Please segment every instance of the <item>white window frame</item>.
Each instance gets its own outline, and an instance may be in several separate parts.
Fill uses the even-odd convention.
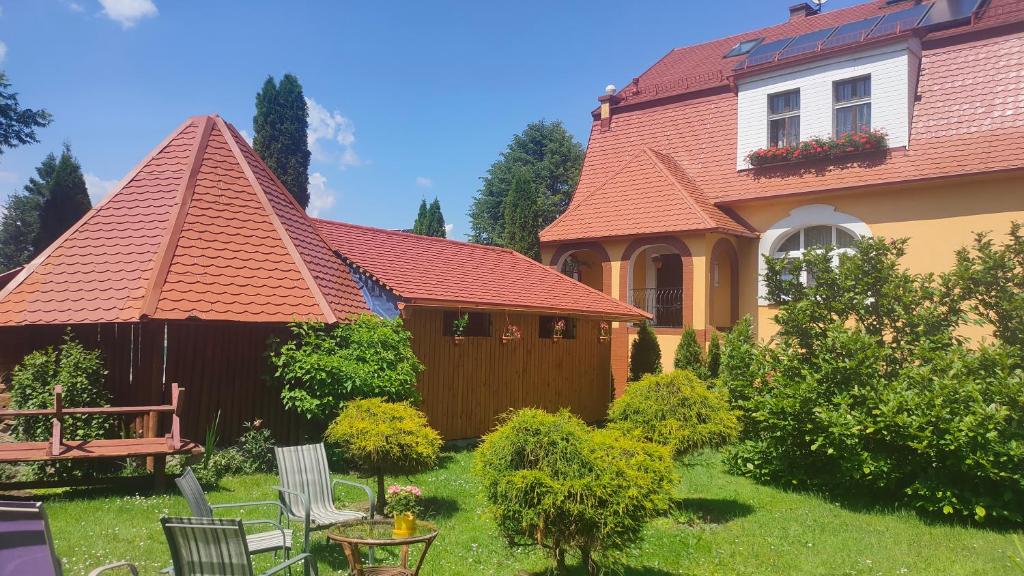
[[[855,216],[837,211],[834,206],[825,204],[811,204],[795,208],[784,218],[773,224],[762,233],[759,243],[758,305],[768,305],[767,290],[764,280],[767,269],[764,256],[776,257],[778,247],[795,231],[818,225],[826,225],[837,226],[852,234],[859,239],[867,238],[873,236],[868,225]]]
[[[801,88],[794,88],[768,94],[767,99],[766,144],[767,148],[772,146],[772,130],[771,126],[773,120],[796,117],[799,122],[802,107]],[[795,93],[797,97],[798,103],[796,110],[773,114],[771,110],[771,102],[773,97],[785,95],[791,93]],[[795,143],[789,144],[783,143],[779,146],[790,146],[799,143],[802,135],[798,129]]]
[[[871,74],[867,74],[833,81],[832,86],[832,101],[833,105],[832,122],[833,128],[832,130],[833,136],[838,138],[841,134],[837,133],[838,126],[837,117],[840,109],[863,105],[867,103],[869,111],[869,120],[867,124],[867,130],[871,130],[872,100],[871,95],[873,93],[871,79]],[[840,84],[857,81],[863,79],[867,79],[868,93],[868,97],[840,102],[836,102],[836,87]],[[859,129],[859,125],[853,125],[853,134],[860,133]]]
[[[852,236],[856,240],[860,238],[856,233],[842,226],[831,224],[812,224],[793,230],[781,237],[773,257],[784,259],[797,259],[803,256],[807,251],[823,249],[820,247],[806,248],[805,230],[815,227],[829,227],[831,231],[831,239],[828,245],[832,248],[829,253],[834,266],[838,264],[840,254],[852,254],[854,249],[838,247],[837,239],[838,231],[842,231]],[[799,249],[783,252],[778,249],[795,235],[799,236]],[[813,278],[809,276],[807,270],[803,268],[800,272],[800,282],[806,285],[813,284]]]

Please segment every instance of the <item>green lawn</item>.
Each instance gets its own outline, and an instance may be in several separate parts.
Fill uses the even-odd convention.
[[[982,575],[1015,574],[1007,555],[1013,544],[1010,535],[986,530],[931,524],[906,511],[853,512],[811,495],[784,492],[726,474],[714,452],[698,457],[682,471],[678,494],[687,512],[655,521],[639,548],[631,553],[627,574],[654,576],[673,574],[712,575]],[[122,558],[138,563],[144,574],[154,574],[168,563],[168,553],[157,519],[163,514],[183,514],[187,508],[177,494],[155,496],[72,491],[45,497],[59,554],[65,560],[68,574],[84,574],[92,567]],[[521,571],[543,571],[546,562],[535,550],[508,550],[484,512],[484,504],[470,473],[471,451],[449,453],[443,468],[408,479],[425,488],[432,517],[442,529],[424,567],[424,575],[513,575]],[[276,478],[268,474],[229,478],[210,498],[215,502],[272,499]],[[345,567],[338,548],[324,541],[322,533],[314,538],[313,553],[318,557],[322,574],[334,574]],[[260,564],[269,565],[268,554]]]

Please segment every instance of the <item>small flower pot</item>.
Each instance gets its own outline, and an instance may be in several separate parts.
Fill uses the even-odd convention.
[[[462,343],[466,337],[462,336],[453,336],[453,340],[454,344],[458,345]]]
[[[552,337],[552,341],[557,342],[563,339],[563,336],[561,335],[553,335]]]
[[[599,336],[599,341],[602,342],[607,342],[610,340],[610,336],[606,335],[603,335]]]
[[[393,537],[398,538],[407,538],[412,536],[416,528],[416,518],[410,513],[404,513],[406,514],[396,515],[394,519]]]

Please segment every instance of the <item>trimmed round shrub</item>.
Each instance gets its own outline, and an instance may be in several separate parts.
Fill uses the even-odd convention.
[[[384,511],[386,503],[385,475],[410,474],[430,469],[437,465],[442,445],[441,435],[429,425],[425,415],[408,403],[392,403],[378,398],[349,401],[328,428],[325,435],[326,442],[337,449],[346,464],[359,474],[376,479],[376,506],[378,511]]]
[[[735,440],[739,432],[738,415],[729,405],[724,392],[711,390],[690,371],[680,370],[665,374],[648,376],[629,385],[624,395],[613,402],[609,410],[608,421],[611,428],[669,447],[676,456],[682,456],[701,449],[721,446]]]
[[[611,430],[594,431],[567,410],[552,414],[536,409],[524,409],[508,415],[502,425],[485,437],[475,456],[474,473],[481,481],[489,505],[488,509],[509,545],[539,545],[549,553],[558,574],[567,574],[567,553],[577,553],[589,574],[598,574],[602,568],[621,566],[622,552],[638,542],[648,521],[666,512],[675,478],[671,456],[666,448]]]

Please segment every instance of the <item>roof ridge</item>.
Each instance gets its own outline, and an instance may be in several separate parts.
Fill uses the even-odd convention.
[[[506,247],[491,245],[453,239],[422,235],[414,233],[371,226],[316,217],[309,217],[312,221],[325,223],[329,225],[338,225],[364,229],[384,233],[409,237],[423,241],[430,241],[450,243],[462,246],[470,246],[505,252],[516,252]]]
[[[152,275],[147,283],[147,288],[140,309],[139,317],[149,317],[154,313],[160,298],[180,236],[194,193],[195,185],[209,139],[212,134],[214,122],[210,116],[194,118],[201,122],[198,135],[189,156],[189,169],[182,180],[177,196],[177,204],[170,222],[170,228],[166,230],[156,255],[157,261]]]
[[[253,172],[252,168],[245,158],[233,132],[226,121],[218,116],[215,121],[225,134],[225,138],[234,157],[240,164],[243,172],[270,218],[275,230],[298,268],[302,277],[324,315],[327,324],[333,323],[338,320],[331,306],[322,290],[280,219],[270,202],[265,191]],[[308,217],[294,198],[268,168],[270,175],[292,203],[299,208],[303,217]]]
[[[194,117],[189,117],[184,121],[130,170],[99,203],[94,206],[56,240],[28,263],[24,265],[19,273],[13,279],[0,289],[0,300],[4,299],[27,279],[43,261],[51,255],[69,237],[76,231],[112,198],[126,186],[131,183],[141,170],[156,156],[160,153],[194,121]]]
[[[685,190],[676,177],[668,171],[661,156],[666,157],[669,161],[673,162],[678,169],[686,174],[684,169],[675,160],[672,156],[657,150],[649,146],[644,147],[655,166],[665,177],[669,179],[675,189],[703,220],[706,226],[710,228],[715,226],[715,224],[703,208],[697,202],[692,196],[689,191]],[[696,182],[691,182],[695,188],[700,189]]]

